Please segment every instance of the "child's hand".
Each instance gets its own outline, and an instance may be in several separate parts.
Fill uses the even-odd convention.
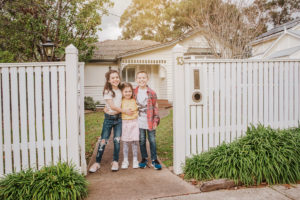
[[[108,113],[109,112],[107,108],[105,107],[103,111],[106,113]]]
[[[157,127],[157,123],[154,123],[153,125],[153,129],[156,129]]]
[[[134,111],[130,109],[127,109],[125,112],[126,115],[133,115],[134,113]]]

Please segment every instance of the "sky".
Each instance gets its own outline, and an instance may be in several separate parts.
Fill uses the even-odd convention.
[[[120,17],[117,17],[123,15],[122,14],[129,5],[131,2],[131,0],[110,0],[115,3],[113,7],[109,9],[109,12],[112,13],[108,16],[103,16],[102,21],[101,27],[102,31],[98,32],[98,40],[101,41],[107,40],[109,39],[113,40],[118,39],[119,36],[121,36],[121,30],[119,27],[119,26]]]

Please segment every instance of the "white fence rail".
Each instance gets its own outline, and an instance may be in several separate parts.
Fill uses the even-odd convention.
[[[78,63],[77,49],[71,44],[66,50],[66,62],[32,63],[6,63],[0,64],[0,167],[0,175],[16,172],[30,168],[39,169],[46,165],[54,164],[60,161],[70,161],[85,174],[86,172],[84,136],[84,106],[83,101],[84,89],[83,85],[84,69],[84,63]]]
[[[184,161],[186,157],[206,151],[211,147],[215,147],[224,142],[228,143],[244,135],[249,125],[252,124],[257,125],[258,123],[275,128],[285,128],[298,126],[300,118],[300,109],[299,105],[300,93],[300,60],[183,60],[182,48],[174,49],[174,57],[175,66],[174,73],[175,77],[174,88],[174,140],[176,152],[174,155],[174,165],[177,173],[181,172],[181,165]],[[176,62],[181,59],[182,62]]]

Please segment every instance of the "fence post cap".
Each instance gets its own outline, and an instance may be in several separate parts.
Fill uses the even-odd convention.
[[[184,52],[184,47],[182,45],[178,44],[177,44],[173,47],[172,52],[176,53],[177,52],[181,52],[179,53]]]
[[[76,47],[72,44],[71,44],[67,46],[66,49],[66,54],[78,54],[78,51]]]

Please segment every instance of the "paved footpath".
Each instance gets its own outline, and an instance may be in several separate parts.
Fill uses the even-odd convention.
[[[253,188],[234,190],[222,190],[204,193],[200,193],[200,189],[184,181],[180,178],[172,173],[165,167],[159,171],[152,169],[154,168],[138,169],[132,169],[132,156],[131,152],[129,153],[130,163],[129,169],[125,170],[120,169],[118,172],[110,172],[113,150],[112,134],[109,143],[106,147],[101,164],[101,169],[97,172],[92,174],[88,174],[86,178],[89,182],[87,200],[125,200],[150,199],[169,200],[173,199],[182,200],[192,200],[196,199],[211,200],[262,200],[266,199],[275,200],[300,200],[300,185],[296,185],[290,188],[289,189],[283,186],[277,186],[262,188]],[[92,158],[92,163],[94,162],[97,149],[95,148]],[[120,164],[123,159],[122,150],[122,145],[121,143],[120,160]],[[167,113],[162,112],[163,115],[167,115]],[[148,153],[150,148],[148,144]]]
[[[121,169],[117,172],[110,172],[113,152],[113,147],[112,134],[110,140],[106,148],[101,163],[101,167],[99,171],[92,174],[88,174],[86,178],[89,181],[88,194],[87,200],[95,200],[108,199],[112,200],[143,199],[149,199],[190,194],[199,192],[199,189],[188,183],[172,173],[165,167],[161,170],[154,170],[153,168],[137,169],[132,169],[132,153],[130,150],[129,157],[130,164],[129,169],[123,170]],[[94,162],[97,149],[95,148],[90,164]],[[122,147],[122,142],[121,147],[119,163],[123,160]],[[165,117],[169,112],[163,111],[159,113]],[[150,152],[148,144],[148,153]],[[139,154],[139,161],[140,159],[140,152]]]
[[[201,200],[267,200],[265,199],[274,200],[300,200],[300,184],[294,185],[290,188],[280,185],[270,187],[260,188],[250,188],[235,190],[221,190],[194,194],[184,195],[169,197],[157,198],[160,200],[196,200],[194,199]]]

